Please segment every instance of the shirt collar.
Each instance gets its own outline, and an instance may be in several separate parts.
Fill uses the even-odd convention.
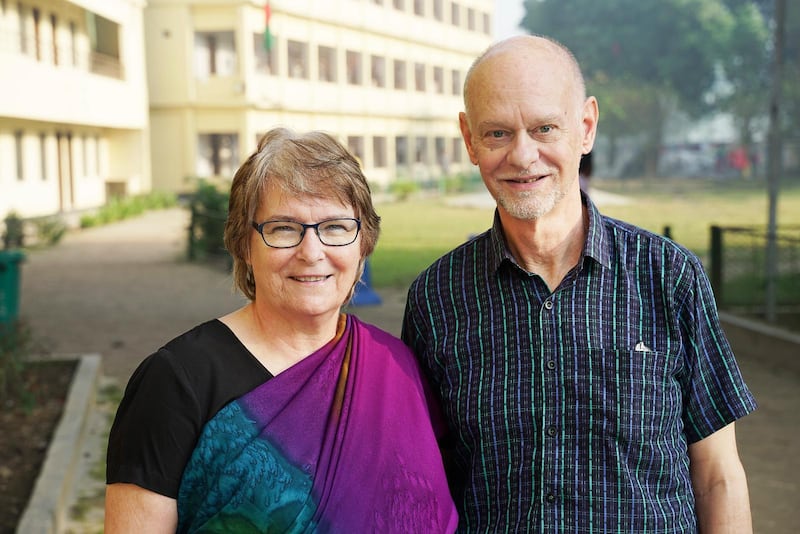
[[[610,244],[612,241],[607,228],[603,223],[603,218],[596,206],[586,194],[581,192],[582,202],[587,207],[589,221],[587,234],[580,263],[582,263],[586,257],[590,257],[605,267],[610,268],[612,255]],[[489,232],[488,268],[494,273],[499,268],[506,259],[512,264],[518,266],[516,261],[507,246],[505,239],[501,221],[497,209],[495,209],[493,225]]]

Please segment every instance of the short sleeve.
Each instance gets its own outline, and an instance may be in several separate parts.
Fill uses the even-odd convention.
[[[688,441],[692,443],[702,439],[753,411],[756,406],[755,399],[744,381],[730,345],[721,326],[711,286],[698,260],[686,272],[690,277],[689,289],[686,293],[680,315],[680,326],[683,336],[688,374],[684,390],[686,398],[683,418]]]
[[[162,348],[144,360],[131,377],[120,405],[110,432],[107,458],[107,483],[131,483],[169,497],[176,498],[182,474],[202,429],[204,418],[201,408],[186,373],[166,349]]]

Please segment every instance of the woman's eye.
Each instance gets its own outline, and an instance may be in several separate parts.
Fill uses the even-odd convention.
[[[274,234],[277,233],[289,233],[298,231],[293,226],[287,225],[281,225],[277,226],[274,226],[269,229],[269,232]]]

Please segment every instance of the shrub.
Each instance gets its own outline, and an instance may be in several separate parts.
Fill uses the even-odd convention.
[[[31,344],[31,334],[29,328],[18,320],[7,324],[0,322],[0,402],[4,405],[10,401],[17,400],[29,405],[31,398],[30,393],[24,388],[23,373],[27,364],[27,357]]]
[[[204,181],[200,181],[196,190],[191,199],[190,206],[192,212],[191,225],[189,236],[189,259],[203,258],[209,255],[225,254],[224,241],[224,227],[227,216],[229,192]]]
[[[24,244],[24,221],[16,213],[12,212],[5,217],[5,229],[3,236],[4,248],[8,249],[13,248],[22,248]]]

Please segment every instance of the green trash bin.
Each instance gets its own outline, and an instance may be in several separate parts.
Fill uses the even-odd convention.
[[[10,324],[17,320],[19,308],[20,280],[20,264],[24,259],[24,254],[18,250],[0,250],[0,324]]]

